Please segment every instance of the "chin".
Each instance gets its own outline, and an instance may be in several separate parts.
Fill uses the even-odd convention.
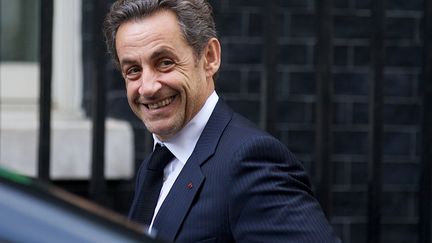
[[[167,140],[176,135],[176,134],[183,128],[176,125],[172,125],[172,126],[165,127],[163,128],[161,127],[157,128],[153,127],[153,131],[150,131],[153,133],[158,136],[159,139],[163,140]]]
[[[148,131],[158,136],[160,136],[165,137],[170,135],[168,134],[172,134],[173,130],[172,128],[167,127],[163,127],[155,125],[148,124],[150,125],[145,124]]]

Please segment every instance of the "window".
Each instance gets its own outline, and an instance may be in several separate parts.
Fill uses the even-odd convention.
[[[0,12],[1,24],[0,47],[1,45],[0,60],[3,62],[37,62],[38,58],[38,37],[39,33],[38,29],[39,25],[39,1],[35,0],[0,0]]]
[[[36,104],[38,92],[38,80],[39,74],[38,61],[39,27],[39,0],[0,0],[0,82],[1,102],[2,108],[12,106],[18,105],[22,107],[31,106],[32,108]]]

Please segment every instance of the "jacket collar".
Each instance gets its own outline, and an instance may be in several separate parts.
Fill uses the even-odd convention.
[[[223,101],[219,100],[206,126],[203,131],[193,152],[185,166],[182,170],[161,207],[154,221],[153,228],[157,230],[157,234],[162,239],[171,242],[174,240],[197,192],[202,185],[205,179],[200,167],[205,162],[214,154],[222,134],[232,117],[233,112]]]

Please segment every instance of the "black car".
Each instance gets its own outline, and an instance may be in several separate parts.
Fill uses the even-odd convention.
[[[0,242],[115,242],[159,242],[144,233],[144,227],[129,221],[124,217],[56,187],[32,178],[22,176],[0,168]]]

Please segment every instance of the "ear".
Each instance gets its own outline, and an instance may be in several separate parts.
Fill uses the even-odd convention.
[[[208,41],[206,49],[205,47],[204,60],[204,67],[206,74],[206,78],[209,79],[213,77],[213,76],[218,70],[220,66],[221,58],[221,47],[219,42],[217,38],[212,38]]]

